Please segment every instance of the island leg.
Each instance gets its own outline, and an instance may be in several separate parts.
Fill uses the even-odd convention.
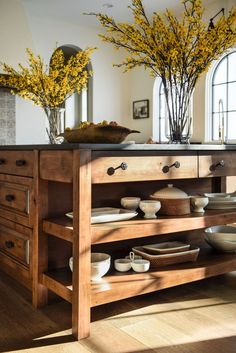
[[[91,152],[86,150],[75,150],[73,158],[73,240],[73,286],[72,309],[72,333],[78,340],[89,336],[90,330],[90,288],[91,236]]]

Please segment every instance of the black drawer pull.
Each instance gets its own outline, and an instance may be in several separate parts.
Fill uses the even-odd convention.
[[[24,166],[26,163],[26,161],[24,160],[16,160],[15,162],[16,166]]]
[[[13,241],[6,241],[5,244],[6,248],[10,249],[14,247],[14,245],[15,245]]]
[[[0,158],[0,165],[6,164],[4,163],[6,162],[5,159],[1,158]]]
[[[7,194],[5,197],[5,200],[10,202],[15,200],[15,196],[11,194]]]
[[[119,169],[126,170],[128,167],[127,163],[123,162],[119,165],[119,166],[115,168],[111,167],[107,169],[107,174],[109,175],[113,175],[117,169]]]
[[[168,173],[170,169],[170,168],[175,167],[176,168],[180,168],[180,162],[176,161],[176,162],[169,166],[164,166],[162,169],[163,173]]]
[[[224,160],[222,160],[217,163],[210,166],[210,170],[213,171],[214,171],[219,167],[223,168],[225,165],[225,164]]]

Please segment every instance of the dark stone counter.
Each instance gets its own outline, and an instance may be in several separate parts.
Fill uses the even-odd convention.
[[[75,144],[63,143],[65,144],[57,145],[44,144],[40,145],[4,145],[0,146],[0,150],[64,150],[83,149],[87,149],[101,151],[111,150],[112,151],[118,150],[141,151],[225,151],[236,150],[236,144],[188,144],[190,145],[183,144],[179,145],[173,144]]]

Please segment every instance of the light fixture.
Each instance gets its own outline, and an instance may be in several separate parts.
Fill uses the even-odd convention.
[[[115,7],[114,6],[114,5],[110,3],[105,3],[101,6],[108,9]]]
[[[218,13],[211,18],[210,17],[209,27],[208,25],[208,30],[216,28],[215,27],[213,21],[221,12],[224,17],[224,10],[226,9],[222,8]]]

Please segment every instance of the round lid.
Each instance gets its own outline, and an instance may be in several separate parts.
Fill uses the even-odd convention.
[[[167,187],[163,188],[158,191],[157,191],[152,195],[150,196],[157,198],[173,199],[188,198],[190,197],[185,192],[180,189],[173,186],[173,184],[168,184]]]

